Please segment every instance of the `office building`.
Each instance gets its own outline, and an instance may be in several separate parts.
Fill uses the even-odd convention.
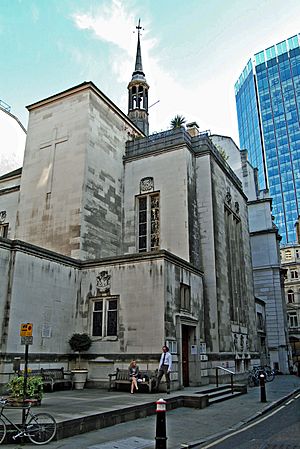
[[[292,37],[255,54],[254,59],[250,59],[235,85],[235,91],[240,142],[240,147],[248,150],[251,164],[259,169],[259,183],[261,189],[268,188],[273,199],[273,212],[276,224],[282,237],[282,243],[296,242],[295,223],[300,212],[300,65],[300,36],[296,35]]]

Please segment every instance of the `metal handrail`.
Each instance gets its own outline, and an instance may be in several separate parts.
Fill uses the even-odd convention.
[[[234,393],[233,384],[233,377],[235,374],[236,373],[228,369],[221,366],[217,366],[216,369],[216,383],[217,389],[219,386],[219,382],[218,373],[220,369],[229,373],[230,373],[231,381],[231,391],[232,395]]]

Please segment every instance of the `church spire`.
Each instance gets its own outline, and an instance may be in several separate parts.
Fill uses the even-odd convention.
[[[140,31],[142,28],[140,25],[140,20],[139,18],[138,26],[136,26],[136,28],[138,31],[138,39],[136,57],[135,70],[134,74],[136,72],[140,72],[145,76],[143,72],[142,63],[141,49],[140,42]]]
[[[148,85],[143,71],[142,62],[140,39],[140,31],[142,28],[140,25],[140,18],[138,24],[136,28],[138,31],[137,51],[136,54],[135,69],[132,75],[132,78],[128,86],[129,97],[128,100],[128,116],[135,124],[138,127],[143,131],[145,135],[149,135],[148,110],[148,93],[149,85]]]

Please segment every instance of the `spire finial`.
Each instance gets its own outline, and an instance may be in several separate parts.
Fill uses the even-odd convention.
[[[138,36],[140,36],[140,31],[142,28],[140,25],[140,19],[139,17],[138,26],[137,24],[136,28],[138,31]]]
[[[140,30],[142,30],[143,29],[140,24],[141,20],[139,18],[138,24],[136,27],[136,28],[138,31],[138,35],[137,50],[136,55],[135,72],[141,72],[143,75],[142,60],[141,56],[140,39]]]

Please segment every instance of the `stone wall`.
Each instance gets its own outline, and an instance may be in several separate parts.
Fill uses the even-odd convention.
[[[0,284],[0,307],[3,317],[1,325],[1,372],[12,372],[13,357],[23,357],[24,346],[21,345],[19,333],[21,323],[33,322],[33,344],[29,347],[30,367],[37,368],[44,366],[64,366],[71,369],[75,364],[75,358],[68,344],[68,340],[74,332],[86,332],[92,336],[93,301],[99,300],[116,299],[118,303],[118,334],[114,336],[92,337],[93,343],[89,351],[82,358],[82,365],[90,368],[89,381],[100,385],[107,381],[107,374],[117,368],[127,367],[131,359],[137,359],[142,369],[157,369],[162,345],[168,340],[176,341],[179,354],[181,350],[181,338],[177,320],[192,319],[197,341],[203,338],[203,306],[202,277],[200,273],[184,261],[164,251],[154,254],[126,256],[114,259],[81,262],[25,243],[0,239],[0,277],[9,281]],[[180,283],[185,283],[191,287],[192,312],[188,314],[180,312]],[[174,356],[174,367],[173,380],[178,387],[181,365],[176,352]],[[101,280],[104,272],[107,280],[105,286]],[[199,380],[195,373],[194,381]],[[200,372],[200,368],[196,369],[194,373]]]
[[[121,202],[123,166],[122,157],[125,151],[125,142],[133,135],[140,133],[123,113],[90,82],[79,86],[28,107],[30,112],[23,170],[21,182],[20,202],[17,214],[16,238],[23,240],[66,255],[81,259],[105,257],[120,254],[121,242]]]

